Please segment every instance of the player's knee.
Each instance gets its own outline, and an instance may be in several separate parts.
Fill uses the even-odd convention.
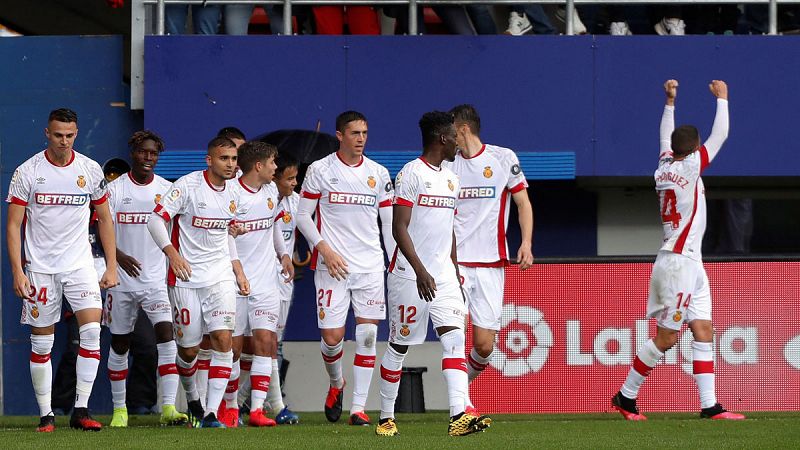
[[[124,355],[129,351],[130,345],[130,335],[118,335],[112,334],[111,341],[111,347],[114,353],[120,355]]]
[[[659,329],[657,336],[653,339],[656,346],[661,352],[665,352],[671,348],[677,343],[678,339],[678,334],[676,331]]]
[[[178,347],[178,354],[180,358],[184,361],[189,362],[194,361],[197,357],[200,350],[198,347],[192,347],[188,348],[182,347]],[[210,358],[210,349],[208,352],[208,358]]]
[[[465,344],[465,335],[463,331],[457,328],[454,328],[450,330],[440,334],[439,338],[443,349],[443,357],[448,358],[464,358]]]
[[[374,348],[376,340],[378,327],[374,324],[368,323],[364,323],[356,325],[355,336],[357,345],[359,345],[368,348]]]
[[[48,355],[51,353],[54,341],[54,337],[53,333],[48,335],[31,335],[30,339],[31,341],[31,348],[32,352],[38,355]]]
[[[100,334],[101,328],[99,322],[91,322],[83,325],[79,328],[80,342],[81,347],[90,350],[99,350],[100,342]]]
[[[323,333],[322,339],[325,344],[330,347],[334,347],[338,345],[343,339],[343,335],[339,333]]]
[[[156,343],[161,343],[168,342],[173,340],[173,327],[171,322],[159,322],[154,326],[154,330],[156,338]]]
[[[478,354],[483,358],[488,358],[493,351],[494,345],[492,341],[486,342],[473,342],[473,347]]]

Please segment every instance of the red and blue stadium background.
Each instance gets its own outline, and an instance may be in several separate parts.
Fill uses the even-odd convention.
[[[334,132],[334,116],[346,109],[360,109],[370,120],[369,152],[380,161],[420,149],[417,121],[424,111],[474,103],[482,114],[484,140],[514,148],[528,164],[531,192],[537,214],[535,254],[540,257],[584,257],[597,255],[596,200],[558,190],[558,179],[592,177],[643,177],[652,174],[663,95],[660,86],[667,77],[681,80],[677,120],[709,131],[715,104],[706,86],[711,79],[725,79],[731,87],[731,132],[724,154],[706,174],[710,177],[795,177],[800,170],[800,154],[794,141],[800,50],[797,37],[689,36],[676,39],[642,36],[622,39],[604,36],[510,38],[499,36],[464,37],[254,36],[146,37],[145,114],[128,110],[128,89],[122,81],[122,39],[118,37],[32,37],[0,39],[0,161],[4,194],[14,168],[43,147],[47,112],[63,105],[79,112],[78,150],[100,162],[126,155],[126,141],[132,132],[145,126],[163,135],[170,152],[199,151],[219,128],[234,124],[251,136],[286,127]],[[649,262],[541,264],[524,274],[509,270],[506,291],[506,325],[497,344],[506,359],[492,366],[473,389],[476,403],[490,411],[577,412],[606,410],[609,396],[623,379],[629,360],[651,325],[642,322]],[[800,354],[796,263],[781,261],[707,263],[715,304],[719,398],[731,409],[797,410],[798,369]],[[13,294],[3,238],[2,333],[3,402],[5,415],[37,413],[28,371],[29,332],[19,325],[20,302]],[[668,411],[673,401],[688,410],[696,410],[694,385],[684,366],[687,354],[681,346],[642,390],[642,408]],[[300,341],[318,341],[310,275],[299,282],[286,339]],[[90,406],[98,413],[112,409],[103,359]],[[553,157],[567,155],[570,162],[553,170],[537,170]],[[54,358],[65,344],[63,329],[58,328]],[[482,392],[510,393],[493,400]],[[511,240],[519,239],[511,226]]]

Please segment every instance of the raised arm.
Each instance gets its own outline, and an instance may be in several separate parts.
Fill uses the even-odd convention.
[[[728,136],[729,128],[728,95],[728,91],[726,83],[720,80],[713,80],[709,85],[710,92],[717,98],[717,103],[715,119],[712,128],[711,133],[704,144],[708,155],[708,162],[710,163],[718,153]]]
[[[678,80],[670,79],[664,83],[664,89],[666,96],[665,106],[662,115],[660,127],[660,150],[659,159],[660,159],[671,153],[671,135],[675,128],[674,119],[674,105],[677,94]]]

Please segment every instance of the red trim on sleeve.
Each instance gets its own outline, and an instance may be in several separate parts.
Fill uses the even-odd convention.
[[[398,247],[396,246],[393,253],[388,269],[388,272],[393,272],[393,269],[396,263],[397,256],[398,252]]]
[[[393,204],[408,207],[413,207],[414,203],[413,202],[406,199],[399,197],[395,197]]]
[[[508,190],[512,193],[513,194],[514,194],[523,190],[527,187],[524,182],[520,182],[519,184]]]
[[[699,150],[701,159],[701,169],[700,167],[701,172],[705,170],[709,165],[710,164],[708,152],[705,146],[706,145],[702,145]]]
[[[160,204],[159,204],[154,208],[153,212],[159,216],[164,220],[168,223],[171,219],[170,215],[165,211],[164,207]]]
[[[17,197],[13,196],[8,200],[8,204],[9,203],[21,206],[27,206],[28,204],[29,203]]]
[[[98,205],[102,204],[107,201],[108,197],[108,192],[106,192],[102,197],[96,200],[92,200],[91,203],[93,205]]]
[[[379,208],[392,206],[392,200],[388,199],[380,202],[379,204]]]
[[[304,190],[300,192],[303,198],[312,199],[317,199],[321,198],[321,193],[311,193],[307,191]]]

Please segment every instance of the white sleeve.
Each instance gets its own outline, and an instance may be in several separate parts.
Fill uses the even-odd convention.
[[[154,212],[167,221],[171,220],[174,216],[183,212],[187,197],[187,196],[191,195],[184,178],[179,178],[170,188],[155,207]]]
[[[301,197],[299,201],[296,222],[297,227],[305,237],[307,241],[312,248],[316,246],[322,239],[321,235],[314,224],[312,217],[313,212],[316,208],[318,201],[317,199]]]
[[[674,130],[674,116],[675,106],[665,105],[660,125],[660,149],[659,160],[667,156],[671,156],[672,151],[671,146],[671,135]]]
[[[708,164],[712,161],[720,150],[728,136],[729,130],[729,122],[728,101],[725,99],[717,99],[717,105],[715,119],[713,124],[711,133],[706,141],[704,145],[707,152]]]
[[[287,255],[289,254],[285,246],[282,230],[280,228],[277,224],[273,224],[273,243],[276,254],[279,260],[283,255]],[[283,211],[278,217],[276,221],[280,220],[284,213]]]
[[[379,215],[381,223],[381,232],[383,239],[384,248],[390,260],[396,245],[392,232],[393,207],[383,207],[379,209]]]
[[[227,236],[227,240],[230,257],[231,262],[232,261],[239,260],[238,252],[235,241],[235,238],[229,234]]]
[[[30,200],[30,195],[31,177],[28,176],[28,173],[25,169],[26,166],[22,166],[17,168],[11,178],[8,195],[6,201],[10,203],[26,206]]]
[[[150,216],[147,224],[147,228],[149,232],[159,249],[163,250],[167,246],[171,244],[166,223],[160,215],[154,212]]]

